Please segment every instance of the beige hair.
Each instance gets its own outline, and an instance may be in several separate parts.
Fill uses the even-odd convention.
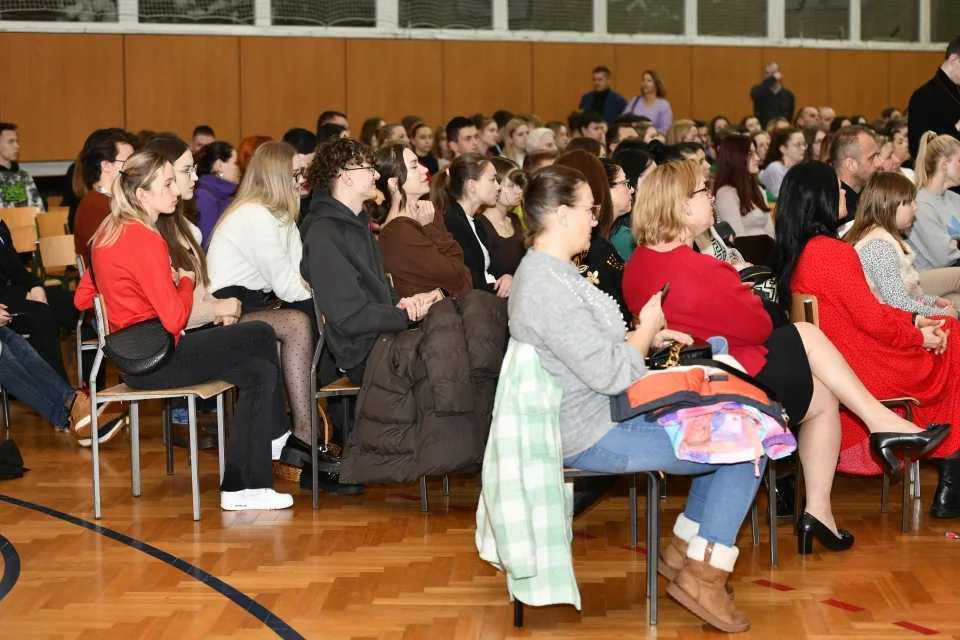
[[[124,162],[123,167],[111,188],[111,213],[99,226],[91,241],[92,246],[99,247],[110,246],[116,242],[124,226],[131,223],[139,223],[156,232],[156,228],[137,196],[137,190],[141,188],[150,192],[151,184],[169,162],[160,154],[152,150],[144,150],[133,154]]]
[[[504,147],[503,156],[508,158],[518,163],[519,161],[512,147],[509,142],[515,130],[521,126],[526,126],[530,128],[527,121],[518,117],[515,117],[506,123],[502,137],[502,143]]]
[[[921,136],[917,156],[914,164],[918,188],[924,188],[936,173],[940,159],[952,157],[960,152],[960,141],[949,135],[938,135],[932,131],[928,131]]]
[[[299,213],[299,196],[293,188],[292,177],[292,162],[297,153],[295,149],[287,143],[278,141],[269,141],[258,147],[252,157],[233,202],[224,212],[215,226],[214,231],[235,211],[243,205],[253,203],[264,207],[283,225],[294,225]]]
[[[641,183],[635,198],[635,204],[632,216],[632,234],[638,245],[648,246],[681,240],[690,232],[683,208],[702,179],[697,161],[687,160],[667,163],[656,167]]]
[[[696,125],[693,120],[687,119],[681,119],[673,122],[669,128],[666,137],[667,141],[667,145],[674,145],[685,141],[684,139],[691,128],[696,128]]]

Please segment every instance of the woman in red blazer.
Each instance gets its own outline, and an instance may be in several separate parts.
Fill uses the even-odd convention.
[[[913,410],[919,421],[960,421],[960,348],[951,343],[958,337],[956,320],[946,317],[926,318],[880,303],[871,292],[857,253],[851,245],[838,239],[834,230],[837,218],[846,216],[846,206],[835,171],[826,165],[815,163],[797,166],[787,174],[781,189],[776,240],[779,255],[778,280],[781,301],[788,301],[792,291],[818,297],[820,326],[870,391],[878,397],[915,397],[921,405]],[[960,432],[952,432],[931,454],[942,459],[939,482],[930,515],[942,518],[960,517],[960,495],[953,483],[960,470]],[[877,460],[871,456],[863,423],[845,410],[842,415],[843,430],[838,469],[848,473],[873,474],[881,472]]]
[[[638,246],[625,269],[623,287],[628,306],[636,314],[644,302],[668,282],[672,285],[662,308],[671,328],[701,338],[721,335],[729,341],[730,353],[752,375],[776,392],[789,417],[791,430],[796,434],[805,474],[807,497],[806,512],[799,522],[799,554],[810,554],[814,537],[832,551],[851,548],[854,536],[844,530],[838,530],[832,513],[830,497],[841,435],[838,400],[860,416],[877,437],[872,444],[877,455],[891,457],[888,450],[900,447],[925,452],[943,440],[950,426],[924,431],[893,414],[873,398],[823,333],[811,324],[801,323],[772,330],[772,324],[760,301],[731,265],[694,251],[694,238],[714,224],[713,199],[696,164],[684,160],[659,166],[640,186],[633,218],[633,230]]]

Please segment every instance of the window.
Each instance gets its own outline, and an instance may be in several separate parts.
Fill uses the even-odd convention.
[[[508,29],[513,30],[561,31],[588,32],[593,31],[593,17],[592,0],[564,0],[560,2],[556,0],[508,0]]]
[[[271,0],[272,14],[272,24],[282,26],[373,27],[376,27],[376,0],[352,0],[348,2],[344,0]]]
[[[785,7],[785,34],[787,38],[810,39],[849,39],[850,10],[849,0],[827,0],[820,2],[811,2],[807,0],[786,0]]]
[[[253,0],[139,0],[139,22],[147,23],[180,24],[178,23],[206,24],[252,25],[254,21]]]
[[[861,36],[862,40],[909,42],[917,42],[919,38],[919,4],[917,0],[862,0],[861,19]]]
[[[605,0],[607,4],[608,18],[608,33],[631,34],[641,33],[682,35],[684,31],[684,0]]]
[[[399,21],[402,28],[466,29],[492,29],[492,0],[399,0]]]
[[[95,22],[117,22],[117,0],[0,0],[0,20],[21,21]]]
[[[754,37],[765,37],[767,33],[767,11],[766,0],[699,0],[698,7],[698,35]]]

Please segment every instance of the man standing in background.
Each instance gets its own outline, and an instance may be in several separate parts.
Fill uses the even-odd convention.
[[[40,211],[45,211],[44,203],[33,179],[26,171],[21,169],[18,163],[20,148],[16,124],[0,122],[0,208],[25,207],[38,207]]]
[[[908,114],[908,143],[911,157],[916,158],[921,136],[928,131],[933,131],[939,135],[944,134],[960,139],[960,72],[960,37],[956,37],[947,47],[944,60],[933,78],[913,92],[909,103]]]
[[[789,121],[793,121],[795,102],[793,94],[782,85],[782,75],[778,63],[772,62],[765,66],[765,78],[760,84],[753,87],[750,93],[754,106],[754,114],[764,129],[768,123],[772,118],[783,117]]]
[[[615,118],[623,113],[627,106],[627,99],[611,89],[611,70],[605,66],[598,66],[593,71],[593,91],[584,94],[580,102],[579,109],[585,111],[590,110],[600,114],[607,122],[612,124]]]

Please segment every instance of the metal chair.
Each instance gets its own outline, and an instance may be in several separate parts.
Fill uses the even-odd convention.
[[[650,601],[649,608],[649,624],[655,626],[658,620],[658,566],[660,542],[660,515],[661,509],[660,484],[663,474],[658,471],[645,471],[648,477],[646,495],[646,522],[647,544],[646,555],[647,597]],[[610,474],[582,471],[574,469],[564,469],[564,480],[582,477],[613,475],[628,475],[629,480],[630,524],[631,546],[637,548],[637,509],[636,474]],[[520,629],[523,625],[523,615],[524,603],[515,598],[514,603],[514,626]]]
[[[85,351],[93,351],[99,349],[99,340],[93,339],[84,341],[81,334],[81,330],[85,317],[85,313],[81,313],[78,318],[75,332],[76,344],[76,355],[77,375],[78,385],[83,380],[82,367],[82,353]],[[83,276],[85,269],[82,257],[77,256],[75,262],[79,276]]]
[[[196,400],[217,397],[219,461],[220,480],[223,480],[225,461],[224,401],[224,394],[233,389],[233,385],[225,382],[213,381],[185,387],[152,391],[135,390],[122,383],[98,393],[96,387],[97,374],[104,358],[103,349],[108,326],[106,311],[102,298],[99,294],[94,300],[97,323],[98,348],[89,381],[89,394],[91,405],[91,439],[95,519],[101,519],[99,448],[97,407],[101,404],[113,401],[130,403],[130,440],[132,493],[134,497],[140,497],[139,422],[139,401],[185,397],[188,403],[190,439],[191,477],[194,520],[200,520],[198,467],[199,463],[196,427]]]

